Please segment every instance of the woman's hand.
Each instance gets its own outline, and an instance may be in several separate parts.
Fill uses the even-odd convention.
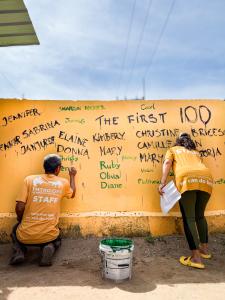
[[[158,188],[158,191],[161,196],[162,196],[164,192],[161,190],[165,187],[166,183],[161,183]]]
[[[165,187],[167,179],[170,169],[172,165],[172,160],[170,159],[166,159],[163,164],[163,170],[162,174],[163,173],[161,178],[161,182],[158,188],[158,191],[160,195],[163,195],[163,193],[162,189]]]

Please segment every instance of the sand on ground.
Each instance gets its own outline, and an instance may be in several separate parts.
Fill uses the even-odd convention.
[[[133,238],[135,247],[134,253],[132,279],[118,283],[108,280],[103,280],[101,276],[101,261],[98,250],[100,239],[94,238],[64,239],[61,247],[56,254],[54,258],[54,264],[50,267],[39,267],[38,264],[40,252],[38,248],[31,248],[28,252],[26,262],[19,266],[9,266],[8,263],[11,252],[11,244],[6,244],[0,245],[0,299],[9,300],[39,300],[52,299],[57,300],[65,299],[69,300],[76,299],[88,300],[95,299],[101,300],[110,299],[130,300],[137,299],[155,299],[172,300],[177,299],[188,300],[192,299],[217,300],[225,299],[225,234],[215,234],[210,237],[210,248],[214,257],[210,260],[204,260],[206,267],[203,271],[182,266],[178,261],[180,255],[188,255],[189,251],[183,236],[171,236],[161,237],[153,239],[150,238],[148,243],[144,237]]]

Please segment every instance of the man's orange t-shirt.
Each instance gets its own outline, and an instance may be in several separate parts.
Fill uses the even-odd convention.
[[[63,197],[71,198],[73,192],[67,179],[56,176],[53,174],[45,174],[41,175],[32,175],[25,178],[22,190],[15,201],[20,201],[26,203],[22,221],[18,227],[16,233],[19,241],[25,244],[39,244],[49,242],[54,240],[58,237],[59,233],[58,223],[60,211],[60,202]]]

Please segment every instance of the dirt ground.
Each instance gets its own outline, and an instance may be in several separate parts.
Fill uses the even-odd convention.
[[[116,283],[109,280],[103,280],[101,277],[101,262],[98,250],[100,239],[96,238],[78,239],[69,239],[63,240],[62,246],[58,251],[55,257],[53,266],[49,267],[38,267],[39,253],[38,249],[30,249],[28,255],[27,260],[23,265],[15,267],[8,265],[11,249],[9,244],[0,245],[0,299],[9,300],[39,300],[52,299],[56,300],[60,299],[89,299],[127,299],[165,299],[163,300],[186,299],[207,299],[220,300],[225,299],[225,234],[215,234],[210,236],[210,248],[213,254],[213,259],[205,261],[206,266],[206,270],[200,270],[184,267],[178,263],[179,256],[189,254],[188,248],[183,236],[170,236],[152,239],[147,242],[145,238],[133,238],[135,247],[134,253],[132,279],[121,283]]]

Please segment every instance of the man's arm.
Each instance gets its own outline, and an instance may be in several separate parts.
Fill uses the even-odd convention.
[[[17,219],[20,223],[22,220],[23,214],[24,212],[27,199],[28,195],[28,178],[27,176],[24,180],[23,186],[19,194],[16,199],[16,205],[15,210],[17,217]]]
[[[15,210],[17,217],[18,222],[21,222],[22,220],[23,215],[25,208],[25,203],[21,201],[17,201],[16,205]]]
[[[72,196],[71,194],[71,198],[75,198],[74,197],[76,193],[75,178],[77,172],[75,168],[74,167],[70,167],[72,168],[69,168],[70,184],[70,186],[73,191]]]

